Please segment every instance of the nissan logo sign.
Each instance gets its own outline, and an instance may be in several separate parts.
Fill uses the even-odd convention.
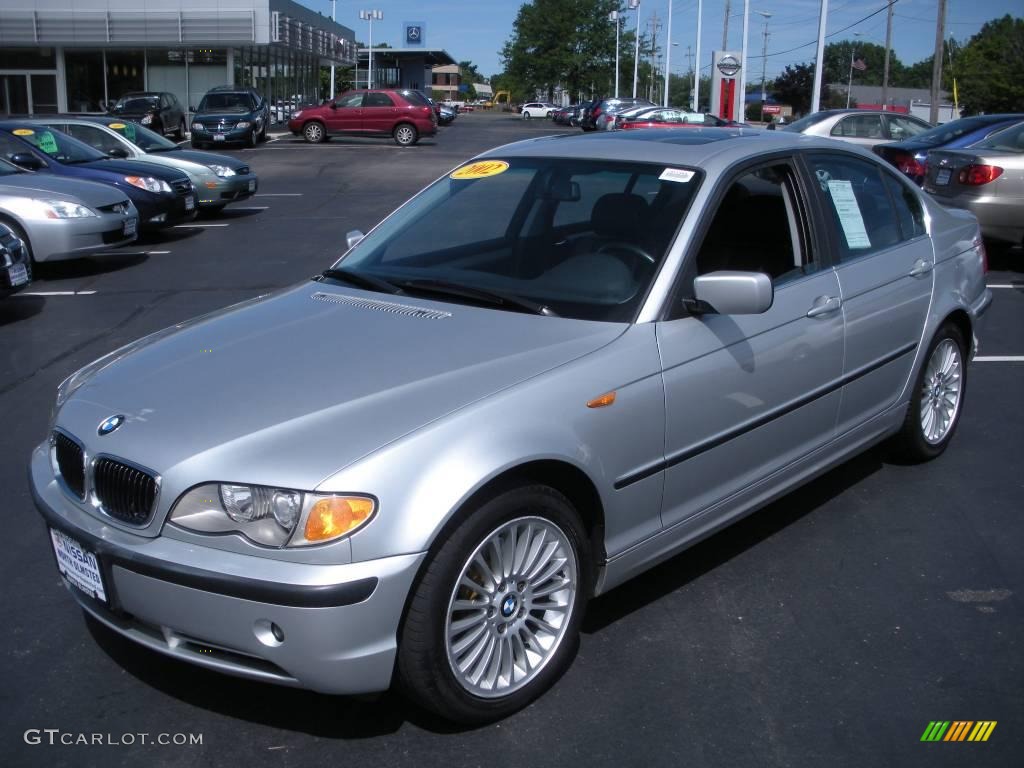
[[[734,76],[741,68],[740,62],[733,55],[728,55],[721,58],[717,64],[717,67],[722,74],[728,77]]]

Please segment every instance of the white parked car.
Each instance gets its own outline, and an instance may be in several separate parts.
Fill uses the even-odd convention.
[[[532,102],[523,105],[521,112],[523,119],[530,119],[535,117],[550,118],[557,109],[555,105],[545,102]]]

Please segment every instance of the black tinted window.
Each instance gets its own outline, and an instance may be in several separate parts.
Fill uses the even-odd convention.
[[[900,242],[901,233],[889,195],[882,181],[880,169],[871,162],[848,156],[816,155],[809,157],[810,166],[816,177],[817,187],[838,233],[841,260],[877,252]]]
[[[366,94],[366,95],[363,105],[365,107],[393,107],[394,105],[387,93],[374,92]]]

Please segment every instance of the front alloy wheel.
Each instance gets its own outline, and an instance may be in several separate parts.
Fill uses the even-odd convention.
[[[325,131],[322,124],[315,122],[309,122],[303,129],[303,133],[305,140],[309,143],[319,143],[325,140]]]
[[[422,706],[452,721],[470,724],[493,721],[519,710],[554,683],[570,662],[578,639],[579,626],[591,582],[587,536],[576,510],[564,495],[545,485],[512,488],[461,512],[456,525],[428,559],[410,595],[399,636],[398,677],[405,692]]]

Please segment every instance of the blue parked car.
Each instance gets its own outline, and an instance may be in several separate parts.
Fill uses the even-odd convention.
[[[967,147],[986,138],[990,135],[1024,119],[1024,114],[994,114],[973,116],[952,121],[935,127],[903,141],[875,145],[873,150],[920,186],[925,178],[925,169],[928,152],[933,149],[954,149]]]
[[[126,194],[138,210],[141,230],[155,230],[194,219],[197,213],[196,194],[192,183],[183,171],[134,160],[112,159],[93,148],[55,129],[26,121],[0,121],[0,155],[16,165],[29,170],[52,173],[56,175],[105,183],[118,187]]]

